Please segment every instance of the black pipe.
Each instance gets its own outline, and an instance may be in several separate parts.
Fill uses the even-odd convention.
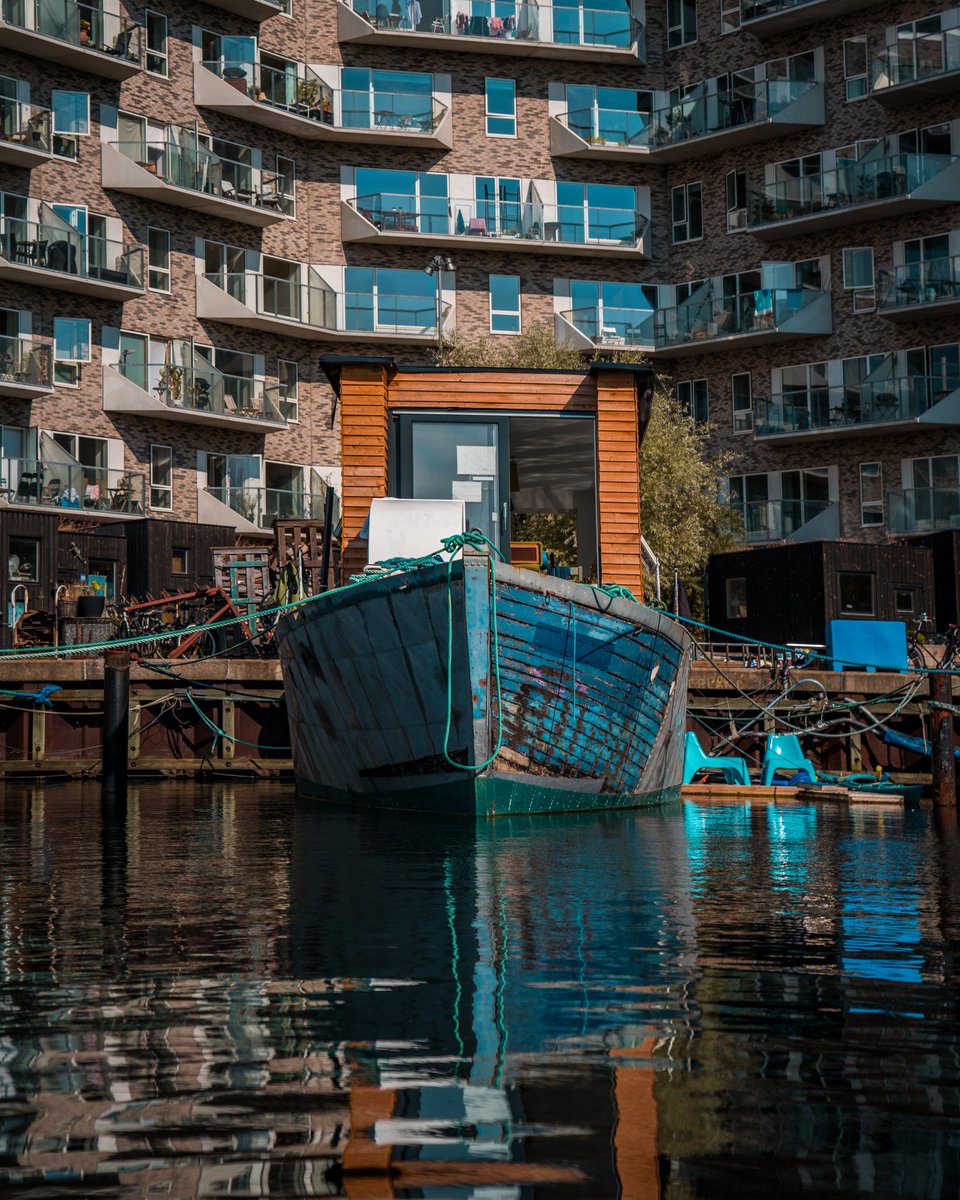
[[[106,650],[104,658],[104,713],[102,763],[102,804],[105,809],[121,805],[126,802],[129,741],[129,696],[130,654],[123,650]]]
[[[328,577],[331,549],[335,491],[328,483],[325,498],[323,528],[321,548],[321,557],[319,591],[326,591],[328,587]]]

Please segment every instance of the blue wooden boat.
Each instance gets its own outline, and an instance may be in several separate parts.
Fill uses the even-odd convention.
[[[467,553],[461,560],[386,575],[320,596],[287,617],[277,629],[298,787],[302,795],[374,806],[490,817],[508,814],[609,809],[666,803],[680,799],[690,637],[664,614],[591,587],[492,562],[488,555]]]

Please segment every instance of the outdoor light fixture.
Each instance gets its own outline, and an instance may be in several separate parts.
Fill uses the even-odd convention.
[[[436,278],[436,320],[437,342],[437,355],[438,363],[442,355],[443,332],[442,327],[442,275],[443,271],[452,272],[456,269],[450,257],[437,254],[426,265],[424,269],[427,274]]]

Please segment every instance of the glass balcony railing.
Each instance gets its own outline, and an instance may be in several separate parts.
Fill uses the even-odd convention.
[[[50,338],[28,337],[19,338],[0,336],[0,391],[5,382],[37,387],[52,387],[53,371],[53,344]]]
[[[358,292],[337,292],[325,285],[279,278],[261,274],[219,273],[206,274],[208,280],[257,314],[334,333],[387,333],[437,336],[437,309],[435,296]],[[444,301],[440,318],[445,323],[452,307]]]
[[[251,206],[271,209],[290,216],[294,210],[294,196],[282,193],[283,179],[275,172],[268,172],[247,162],[226,157],[198,144],[191,133],[188,144],[183,144],[172,134],[164,138],[139,141],[119,141],[112,144],[120,153],[168,185]]]
[[[28,150],[45,153],[52,153],[52,114],[50,110],[28,103],[16,101],[5,97],[0,97],[0,141],[16,144]]]
[[[730,506],[742,516],[744,537],[747,542],[778,541],[797,537],[809,523],[830,513],[834,520],[838,520],[839,510],[837,503],[824,499],[784,499],[774,500],[739,502],[732,500]]]
[[[5,217],[0,238],[0,255],[11,264],[40,269],[57,274],[133,288],[143,288],[145,249],[141,245],[93,235],[85,235],[56,225]]]
[[[805,431],[832,431],[853,427],[915,420],[960,385],[960,377],[953,381],[919,375],[910,375],[846,385],[818,387],[803,391],[776,394],[769,400],[758,402],[755,426],[756,437],[760,438]]]
[[[352,0],[352,8],[378,29],[488,39],[492,42],[510,41],[561,45],[630,48],[642,39],[643,26],[624,0],[608,0],[607,4],[588,6],[576,3],[528,3],[523,0],[500,0],[494,5],[477,5],[484,13],[464,11],[464,7],[445,0],[440,13],[424,17],[419,6],[407,0],[385,0],[372,4],[364,0]]]
[[[72,462],[59,462],[20,458],[0,458],[0,491],[11,504],[16,505],[77,509],[89,512],[118,513],[145,513],[145,477],[143,473],[96,466],[87,466]]]
[[[115,0],[102,0],[98,3],[85,3],[74,0],[2,0],[2,15],[4,23],[22,30],[39,34],[92,53],[109,56],[131,64],[139,64],[141,59],[141,28]]]
[[[960,299],[960,256],[945,256],[899,266],[891,272],[881,271],[878,276],[878,308],[884,310],[908,308]]]
[[[598,345],[640,349],[652,349],[654,340],[654,314],[650,309],[628,308],[605,306],[601,307],[581,307],[561,312],[562,318],[586,338]]]
[[[880,93],[885,89],[927,81],[960,70],[960,29],[951,29],[910,39],[901,39],[874,57],[871,63],[871,90]]]
[[[251,61],[216,61],[203,62],[204,68],[224,79],[243,95],[275,109],[339,129],[374,130],[431,134],[436,130],[447,108],[435,98],[420,91],[402,92],[343,90],[331,88],[306,66],[302,76],[293,69],[286,71]]]
[[[960,528],[960,485],[953,484],[944,486],[893,490],[887,493],[888,526],[891,533],[908,533]]]
[[[866,159],[817,174],[769,185],[760,192],[752,192],[749,198],[748,223],[752,227],[768,225],[797,218],[906,196],[932,180],[958,160],[956,155],[905,153],[887,157]]]
[[[766,17],[799,8],[812,7],[819,0],[742,0],[741,7],[741,19],[744,24]]]
[[[275,520],[296,518],[305,519],[319,519],[323,517],[324,495],[310,493],[297,488],[286,489],[257,486],[206,486],[209,494],[255,525],[268,530]]]
[[[414,235],[520,239],[546,244],[639,246],[648,223],[647,218],[636,210],[582,205],[550,205],[532,201],[516,202],[402,195],[376,194],[349,200],[350,206],[382,232]]]
[[[774,331],[796,318],[826,293],[818,289],[806,288],[762,289],[731,297],[712,297],[697,301],[689,301],[679,306],[659,309],[656,314],[656,344],[658,348],[666,348],[703,340]]]
[[[278,380],[264,379],[226,374],[208,366],[149,365],[127,361],[120,365],[120,373],[144,391],[153,393],[160,402],[173,409],[212,415],[235,417],[286,424],[282,409],[281,386]]]

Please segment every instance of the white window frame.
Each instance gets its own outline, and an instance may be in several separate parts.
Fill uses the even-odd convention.
[[[678,403],[690,420],[697,424],[709,424],[709,393],[708,380],[702,377],[694,379],[676,382],[676,394]],[[702,397],[705,414],[702,418],[697,416],[696,409],[696,402],[701,388],[702,384]]]
[[[698,40],[698,16],[695,0],[666,0],[667,49],[672,50],[693,44]],[[688,34],[687,26],[684,17],[691,6],[693,11],[693,25],[692,36]],[[671,24],[671,8],[679,6],[678,22]]]
[[[752,373],[748,372],[736,372],[731,375],[731,408],[733,433],[738,434],[750,433],[753,429],[753,414]],[[747,395],[750,403],[746,409],[736,407],[736,390],[734,386],[734,379],[747,379]]]
[[[88,318],[80,318],[56,316],[53,321],[54,341],[54,352],[56,360],[61,363],[74,365],[92,361],[92,321]],[[59,322],[65,322],[75,325],[86,325],[86,336],[84,340],[85,353],[78,355],[67,355],[61,356],[57,355],[57,326]]]
[[[283,358],[278,358],[278,381],[279,379],[279,368],[280,362],[292,369],[293,383],[294,388],[292,396],[282,397],[285,418],[288,424],[298,424],[300,419],[299,408],[299,364],[294,360]]]
[[[169,78],[169,22],[166,15],[155,10],[147,8],[144,12],[144,70],[154,76],[161,78]],[[149,17],[157,18],[163,22],[163,50],[151,49],[148,42]],[[162,70],[154,70],[148,65],[151,57],[162,61]]]
[[[493,272],[488,279],[489,317],[489,324],[490,332],[498,335],[509,336],[515,336],[522,332],[522,287],[520,275],[501,275]],[[515,280],[517,284],[517,305],[516,310],[509,310],[495,309],[493,302],[493,289],[492,282],[493,278],[501,278]],[[518,327],[514,330],[494,329],[494,316],[515,318]]]
[[[174,459],[172,446],[159,443],[150,443],[149,450],[149,505],[152,510],[161,511],[172,511],[173,507]],[[169,483],[156,483],[154,476],[155,460],[154,450],[166,451],[169,456]],[[159,503],[154,503],[154,490],[161,492],[167,492],[169,501],[166,505]]]
[[[741,24],[741,0],[720,0],[720,9],[721,31],[722,35],[739,31]]]
[[[860,511],[860,526],[866,528],[873,528],[882,527],[884,523],[884,510],[882,462],[878,461],[860,463],[858,472]],[[864,500],[864,480],[869,477],[874,477],[878,480],[879,494],[879,499]],[[879,514],[879,520],[866,520],[867,514]],[[868,475],[864,468],[876,468],[872,475]]]
[[[671,190],[670,207],[672,244],[682,244],[702,240],[704,235],[703,230],[704,225],[703,216],[703,188],[701,180],[675,186]],[[697,189],[699,194],[700,212],[700,233],[691,237],[689,231],[690,223],[690,198],[692,189]],[[677,193],[683,193],[684,216],[679,220],[674,217],[674,198]],[[687,228],[687,236],[677,237],[677,229],[683,226]]]
[[[148,226],[147,233],[147,284],[148,290],[169,294],[172,290],[171,285],[172,270],[171,261],[171,236],[170,231],[158,226]],[[150,260],[150,233],[159,233],[165,235],[166,243],[167,263],[166,267],[155,266]],[[166,276],[167,283],[166,287],[154,286],[151,280],[151,276],[154,271]]]
[[[724,194],[726,211],[726,229],[727,233],[745,232],[747,228],[747,202],[746,173],[741,167],[726,173],[724,182],[725,188]],[[742,177],[743,183],[743,205],[737,204],[738,181],[737,177]],[[731,181],[734,194],[734,204],[730,205]],[[702,194],[701,196],[701,220],[702,218]]]
[[[517,138],[518,134],[517,107],[517,82],[515,78],[494,76],[490,77],[484,77],[485,125],[486,136],[497,138]],[[512,88],[512,113],[508,114],[500,113],[491,113],[489,104],[488,84],[492,82],[499,83],[509,83]],[[496,121],[512,121],[513,125],[512,133],[491,130],[491,120]]]
[[[843,280],[843,289],[848,290],[862,291],[868,289],[872,290],[876,281],[874,251],[873,246],[854,246],[850,247],[843,247],[842,252]],[[855,273],[851,268],[848,272],[848,255],[860,255],[869,254],[870,270],[870,283],[851,282],[848,277]]]
[[[860,100],[868,97],[870,93],[869,80],[869,62],[867,38],[864,34],[844,39],[842,49],[844,78],[845,82],[845,97],[847,102]],[[848,46],[862,46],[864,70],[852,73],[848,72]]]

